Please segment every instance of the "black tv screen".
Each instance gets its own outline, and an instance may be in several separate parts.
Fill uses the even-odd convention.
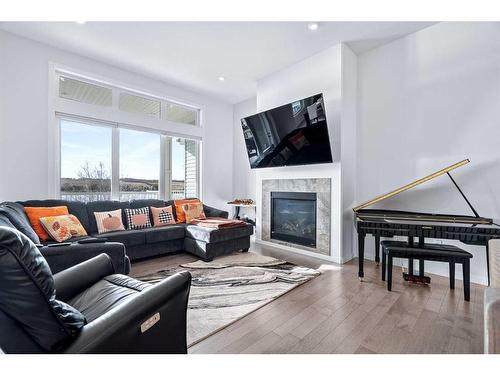
[[[251,168],[262,168],[323,163],[332,163],[332,157],[323,98],[322,93],[300,100],[263,112],[241,119],[244,136]]]

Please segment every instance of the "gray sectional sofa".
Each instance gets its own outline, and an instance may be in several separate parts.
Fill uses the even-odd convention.
[[[131,208],[172,206],[174,201],[167,201],[152,199],[121,202],[117,201],[99,201],[86,203],[61,200],[33,200],[18,202],[6,202],[0,203],[0,224],[14,227],[29,237],[39,248],[49,264],[53,273],[63,270],[101,253],[107,253],[111,258],[116,272],[127,274],[130,267],[130,261],[161,255],[186,251],[195,255],[206,261],[210,261],[215,257],[238,250],[247,251],[250,246],[250,237],[253,233],[253,226],[249,224],[239,227],[220,230],[185,224],[178,224],[162,227],[111,232],[98,234],[94,212]],[[32,229],[22,207],[51,207],[53,206],[67,206],[69,213],[74,215],[78,218],[90,237],[105,239],[106,243],[96,243],[78,244],[82,237],[69,240],[70,246],[55,247],[53,242],[41,243]],[[204,205],[204,212],[207,217],[228,217],[228,212]]]

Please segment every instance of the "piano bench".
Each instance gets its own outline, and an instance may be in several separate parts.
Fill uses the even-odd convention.
[[[464,250],[452,245],[432,244],[426,244],[422,247],[412,247],[407,242],[401,241],[381,241],[382,255],[382,280],[385,281],[387,271],[387,288],[390,292],[392,288],[392,278],[393,258],[402,258],[407,259],[412,263],[414,259],[420,260],[422,266],[424,261],[430,261],[447,262],[449,265],[450,289],[454,289],[455,281],[455,264],[462,264],[464,289],[464,299],[470,302],[470,260],[473,255]],[[420,269],[420,276],[423,276],[423,269]]]

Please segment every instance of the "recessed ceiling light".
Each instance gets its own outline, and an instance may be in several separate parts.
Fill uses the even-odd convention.
[[[218,80],[222,82],[223,81],[225,81],[225,77],[224,76],[220,76],[219,75]]]
[[[74,21],[77,23],[83,25],[87,22],[85,21]]]
[[[319,23],[315,22],[311,22],[309,23],[308,24],[308,28],[310,31],[314,31],[318,30],[319,26]]]

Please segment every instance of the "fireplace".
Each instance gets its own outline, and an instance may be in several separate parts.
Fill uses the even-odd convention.
[[[271,192],[271,230],[270,237],[273,239],[294,243],[314,248],[316,247],[316,214],[317,194],[306,192]]]

